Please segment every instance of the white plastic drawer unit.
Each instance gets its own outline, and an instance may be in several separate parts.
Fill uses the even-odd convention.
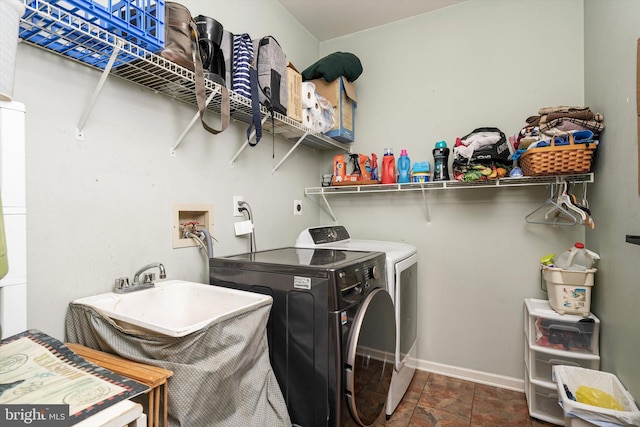
[[[525,377],[525,392],[528,404],[529,413],[532,417],[558,425],[564,425],[564,415],[562,407],[559,404],[559,398],[557,388],[555,384],[547,384],[534,380],[529,379],[527,374]]]
[[[525,333],[530,346],[538,346],[561,351],[574,352],[595,355],[599,355],[599,331],[600,321],[595,315],[591,314],[587,317],[575,315],[559,314],[551,308],[547,300],[525,299]]]
[[[543,381],[553,384],[552,373],[553,366],[558,365],[562,365],[587,368],[595,370],[599,370],[600,362],[600,357],[595,355],[576,353],[572,353],[536,346],[532,346],[525,350],[525,359],[532,379]]]

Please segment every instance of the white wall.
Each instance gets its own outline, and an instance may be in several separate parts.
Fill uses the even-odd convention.
[[[472,0],[396,23],[321,43],[321,56],[336,51],[352,52],[361,59],[365,71],[356,82],[359,103],[356,121],[356,151],[368,154],[375,151],[381,159],[384,147],[392,146],[396,154],[405,147],[413,161],[434,161],[431,152],[436,141],[446,140],[449,146],[476,127],[496,126],[508,135],[518,132],[528,118],[544,106],[583,105],[583,2],[553,1],[553,13],[536,1]],[[467,189],[428,192],[427,197],[433,225],[427,227],[420,194],[336,196],[329,199],[338,218],[356,237],[403,241],[419,247],[419,338],[418,357],[427,368],[438,368],[437,363],[520,379],[524,378],[522,301],[527,297],[547,297],[540,289],[539,258],[545,254],[562,251],[584,236],[583,227],[552,227],[528,224],[523,219],[549,196],[544,186],[515,189]]]
[[[640,19],[640,3],[620,0],[604,3],[599,1],[587,0],[585,4],[585,90],[587,103],[598,107],[605,115],[606,128],[599,148],[597,168],[598,181],[592,199],[602,219],[595,230],[587,235],[587,244],[602,256],[593,297],[593,310],[601,320],[601,345],[602,369],[616,374],[637,400],[640,396],[640,373],[637,368],[640,349],[640,332],[638,328],[638,304],[640,300],[640,290],[638,286],[640,246],[625,243],[625,235],[640,235],[638,184],[638,126],[636,102],[637,43],[640,33],[637,23]]]
[[[75,129],[100,76],[100,72],[22,43],[18,51],[14,99],[25,103],[27,111],[27,130],[28,292],[28,325],[62,339],[64,335],[64,317],[68,303],[73,299],[112,290],[115,277],[130,276],[140,267],[149,262],[164,262],[169,277],[208,282],[208,268],[204,254],[194,248],[172,249],[171,207],[175,203],[209,203],[214,205],[214,251],[218,255],[246,252],[249,248],[248,238],[233,235],[232,195],[242,195],[252,208],[256,226],[256,242],[259,250],[292,244],[301,229],[317,223],[318,215],[310,205],[301,216],[293,216],[293,199],[304,199],[304,187],[319,185],[320,175],[317,151],[301,146],[273,176],[271,170],[293,143],[276,140],[274,160],[271,137],[266,135],[257,147],[245,149],[232,169],[228,163],[245,139],[246,125],[237,123],[218,136],[209,135],[197,123],[179,147],[175,157],[170,157],[170,148],[196,111],[195,107],[175,101],[114,77],[109,77],[84,130],[85,141],[75,141]],[[318,59],[318,43],[274,1],[184,1],[194,15],[202,14],[214,17],[234,33],[248,32],[254,39],[271,33],[280,41],[291,60],[302,68]]]

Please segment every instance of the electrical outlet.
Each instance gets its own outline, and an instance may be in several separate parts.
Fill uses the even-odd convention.
[[[300,200],[294,200],[293,209],[293,214],[296,215],[302,215],[302,201]]]
[[[243,196],[233,196],[233,216],[236,217],[243,217],[243,213],[238,210],[239,206],[238,202],[244,201],[244,200]]]

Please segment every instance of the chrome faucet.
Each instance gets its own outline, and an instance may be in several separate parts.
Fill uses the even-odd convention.
[[[155,286],[153,282],[155,279],[155,273],[148,273],[144,274],[142,284],[140,281],[140,275],[149,269],[157,267],[160,273],[159,278],[164,280],[166,277],[166,271],[164,265],[161,263],[152,263],[144,266],[135,273],[132,283],[130,285],[128,277],[122,277],[115,280],[115,287],[114,292],[119,293],[126,293],[151,288]]]
[[[161,263],[152,263],[144,266],[139,269],[134,275],[133,281],[132,285],[134,286],[142,284],[139,281],[139,276],[145,271],[152,268],[157,267],[160,273],[159,279],[166,279],[166,273],[164,265]],[[145,274],[143,284],[152,282],[155,278],[155,276],[152,272],[151,274]]]

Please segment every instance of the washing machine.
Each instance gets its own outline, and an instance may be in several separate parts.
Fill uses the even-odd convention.
[[[415,365],[417,346],[417,265],[418,260],[416,247],[403,243],[371,240],[352,239],[345,227],[340,225],[332,225],[307,228],[299,234],[295,246],[310,248],[329,248],[353,251],[377,251],[384,252],[386,256],[387,287],[395,308],[397,342],[395,353],[395,365],[386,407],[386,415],[389,420],[408,388],[415,372]]]
[[[267,327],[271,363],[288,408],[292,423],[302,427],[325,426],[372,426],[384,411],[394,365],[395,337],[395,318],[393,304],[386,288],[385,254],[378,252],[299,248],[291,247],[210,259],[210,284],[270,295],[274,299]]]

